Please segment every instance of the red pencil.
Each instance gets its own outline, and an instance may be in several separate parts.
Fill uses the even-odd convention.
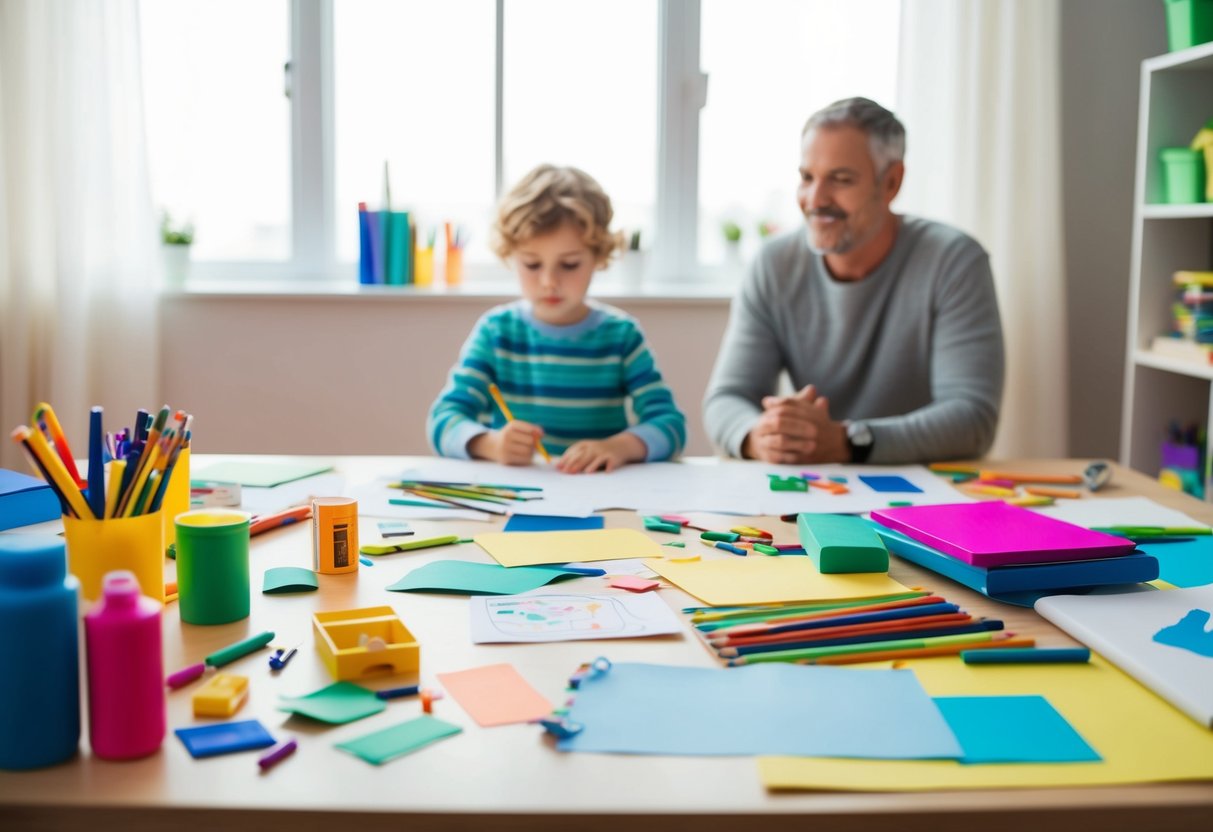
[[[798,641],[882,632],[894,632],[948,624],[959,624],[968,623],[973,620],[971,615],[959,612],[913,618],[801,630],[743,637],[710,638],[711,645],[716,648],[789,641]]]
[[[943,597],[931,595],[921,597],[861,606],[857,606],[796,615],[788,617],[778,617],[774,615],[765,623],[742,624],[721,628],[712,632],[713,637],[749,635],[765,633],[773,627],[806,621],[820,620],[867,613],[909,608],[932,604],[947,603]]]
[[[254,518],[250,524],[250,537],[282,526],[309,518],[311,514],[311,506],[299,506],[286,509],[279,512]]]

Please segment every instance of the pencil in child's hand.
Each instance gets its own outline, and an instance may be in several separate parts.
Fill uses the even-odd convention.
[[[489,383],[489,390],[490,393],[507,422],[513,422],[514,418],[504,399],[498,386],[494,383]],[[551,463],[551,458],[538,437],[534,440],[537,449],[547,463]]]

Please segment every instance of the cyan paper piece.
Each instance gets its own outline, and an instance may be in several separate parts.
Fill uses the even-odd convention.
[[[1160,570],[1159,578],[1177,587],[1186,588],[1213,584],[1213,535],[1199,535],[1190,540],[1162,543],[1139,542],[1138,549],[1158,558]]]
[[[464,561],[443,560],[429,563],[408,573],[395,583],[386,588],[390,591],[425,591],[464,594],[490,594],[511,595],[524,593],[556,581],[576,578],[580,576],[556,568],[534,567],[504,567],[497,564],[488,564]]]
[[[375,695],[374,691],[349,682],[338,682],[301,697],[283,698],[279,710],[295,713],[319,721],[332,724],[343,724],[379,713],[386,708],[386,703]]]
[[[336,745],[337,748],[353,754],[372,764],[379,765],[443,738],[461,732],[462,728],[427,715],[423,715],[406,722]]]
[[[857,475],[860,481],[875,491],[882,493],[924,493],[922,489],[905,478],[898,475]]]
[[[601,515],[593,515],[582,517],[522,514],[515,513],[509,519],[503,528],[504,532],[526,532],[592,530],[604,528],[604,522],[605,518]]]
[[[316,574],[311,570],[301,567],[273,567],[266,570],[263,577],[263,586],[262,593],[267,594],[283,594],[313,591],[318,590],[318,582]]]
[[[1155,642],[1183,649],[1207,658],[1213,658],[1213,632],[1207,629],[1210,618],[1210,612],[1202,609],[1192,609],[1177,622],[1158,631],[1152,638]]]
[[[582,732],[558,743],[559,750],[672,755],[746,755],[775,754],[893,759],[960,758],[962,749],[938,709],[910,671],[859,671],[835,667],[765,664],[728,669],[709,669],[627,663],[614,665],[604,674],[582,680],[567,718],[584,726]]]
[[[934,701],[959,741],[964,751],[961,762],[967,764],[996,763],[1042,763],[1097,762],[1103,759],[1043,696],[970,696],[966,697],[936,697]]]

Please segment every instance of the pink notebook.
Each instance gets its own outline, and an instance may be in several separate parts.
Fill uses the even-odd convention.
[[[1095,559],[1127,554],[1135,549],[1135,544],[1127,539],[1094,531],[999,501],[903,507],[874,510],[870,515],[874,521],[975,566],[986,567]]]

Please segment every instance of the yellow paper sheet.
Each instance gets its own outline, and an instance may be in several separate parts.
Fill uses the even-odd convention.
[[[709,605],[720,606],[862,598],[907,592],[908,588],[893,580],[883,573],[837,574],[821,575],[808,557],[737,557],[682,563],[660,560],[647,561],[646,565],[660,575]]]
[[[1011,787],[1031,788],[1213,779],[1213,734],[1099,657],[1093,655],[1090,665],[966,665],[954,657],[905,661],[905,667],[915,670],[925,690],[932,696],[983,695],[1043,695],[1104,759],[1102,763],[965,765],[952,761],[876,761],[820,758],[766,757],[758,759],[762,782],[770,789],[909,791]]]
[[[477,535],[472,539],[500,564],[506,567],[596,561],[631,558],[661,558],[661,547],[641,532],[631,529],[600,529],[589,530],[541,532],[496,532]]]

